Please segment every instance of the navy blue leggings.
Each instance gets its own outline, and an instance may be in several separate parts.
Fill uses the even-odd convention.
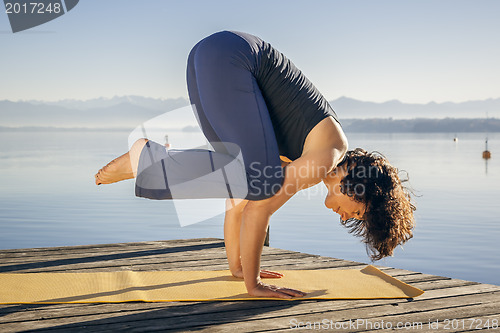
[[[194,165],[199,164],[202,169],[211,169],[203,164],[210,163],[213,171],[213,159],[226,160],[225,156],[231,155],[231,151],[225,143],[231,143],[240,147],[248,189],[244,198],[250,200],[261,200],[273,196],[281,187],[284,177],[281,166],[277,141],[268,110],[260,89],[253,74],[259,65],[251,47],[244,38],[232,32],[224,31],[213,34],[196,44],[189,55],[187,69],[187,82],[190,100],[194,107],[201,128],[205,136],[214,147],[215,153],[204,154],[201,150],[178,152],[189,158],[182,159]],[[168,176],[169,170],[168,165],[172,156],[150,142],[141,154],[138,177],[136,184],[136,195],[156,199],[176,199],[169,190]],[[193,187],[192,195],[185,194],[183,198],[218,197],[236,197],[228,187],[227,196],[214,188],[212,196],[208,187],[200,191]],[[154,190],[148,189],[146,183],[154,178],[153,173],[159,178],[165,177],[163,189],[158,188]],[[152,151],[162,151],[156,157],[151,154]],[[181,179],[196,179],[186,174]],[[192,172],[191,168],[190,172],[199,176],[200,172]],[[150,168],[148,172],[141,173],[141,171]]]

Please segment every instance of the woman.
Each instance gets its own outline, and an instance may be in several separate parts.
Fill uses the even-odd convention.
[[[255,36],[239,32],[221,31],[201,40],[192,50],[188,59],[187,78],[189,96],[204,134],[216,149],[209,154],[211,166],[214,171],[214,160],[224,161],[224,156],[232,156],[230,145],[235,144],[241,151],[247,187],[243,195],[233,195],[228,185],[224,229],[225,246],[230,270],[235,277],[243,278],[249,294],[255,296],[287,298],[304,296],[304,292],[262,283],[260,277],[282,277],[280,273],[260,269],[260,258],[270,216],[297,192],[323,181],[329,190],[324,204],[342,217],[341,222],[355,234],[362,237],[374,260],[391,255],[396,246],[405,242],[412,237],[414,207],[398,176],[398,172],[382,156],[359,149],[348,151],[346,138],[335,113],[326,100],[304,75],[282,54],[266,42]],[[96,184],[105,184],[136,177],[136,195],[154,199],[171,199],[173,185],[167,181],[169,166],[171,158],[162,146],[142,138],[134,144],[129,152],[112,161],[96,174]],[[197,177],[185,175],[179,178],[195,179],[207,170],[195,172],[191,168],[200,165],[205,169],[203,151],[195,150],[185,152],[188,172],[184,167],[170,173],[195,173]],[[196,188],[182,197],[207,197],[212,193]],[[164,185],[155,188],[154,184],[161,183],[159,174],[164,176]],[[213,197],[221,197],[220,193],[213,192]]]

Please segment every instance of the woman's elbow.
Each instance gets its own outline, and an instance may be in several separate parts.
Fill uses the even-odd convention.
[[[340,134],[338,142],[338,147],[337,149],[342,156],[344,156],[348,149],[348,141],[346,136],[344,132],[342,131]]]

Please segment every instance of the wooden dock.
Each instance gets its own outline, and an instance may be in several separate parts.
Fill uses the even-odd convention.
[[[73,332],[168,331],[247,332],[301,331],[322,330],[345,332],[394,332],[399,324],[405,331],[434,332],[438,331],[455,332],[485,330],[500,333],[500,286],[484,284],[386,267],[376,266],[388,274],[426,291],[416,299],[273,301],[188,302],[95,304],[19,305],[0,305],[0,332],[39,331]],[[128,270],[215,270],[228,269],[223,240],[211,238],[195,239],[32,249],[0,250],[0,272],[84,272]],[[363,267],[367,264],[273,248],[264,247],[261,267],[275,270],[286,269],[339,269]]]

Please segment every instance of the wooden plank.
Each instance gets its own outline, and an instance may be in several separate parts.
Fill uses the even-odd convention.
[[[500,316],[499,312],[500,306],[500,302],[483,304],[469,304],[458,307],[451,306],[429,311],[415,312],[397,316],[391,316],[390,319],[394,328],[398,322],[402,325],[408,324],[409,327],[416,327],[421,325],[415,325],[415,323],[421,323],[422,330],[425,329],[429,331],[436,331],[440,330],[448,332],[459,332],[468,330],[466,318],[475,318],[480,317],[491,322],[493,319],[500,323]],[[449,321],[459,321],[464,318],[464,327],[456,327],[455,330]],[[367,327],[355,331],[362,332],[373,332],[372,328]],[[377,322],[381,323],[382,317],[369,318],[372,323]],[[379,330],[382,332],[393,332],[393,329]],[[429,326],[437,321],[438,323],[436,328]],[[347,332],[350,330],[339,330]],[[498,332],[498,328],[495,330]]]
[[[159,254],[167,254],[182,253],[182,255],[188,254],[192,251],[201,251],[205,249],[216,249],[223,250],[224,246],[224,242],[218,241],[220,242],[197,243],[187,244],[180,244],[176,246],[137,247],[129,247],[113,248],[112,252],[108,247],[107,251],[102,251],[98,248],[90,250],[67,251],[63,250],[57,251],[51,251],[39,253],[34,253],[35,256],[28,256],[1,258],[0,262],[7,263],[17,259],[23,260],[23,258],[27,258],[29,260],[45,260],[53,258],[64,259],[64,258],[79,257],[83,255],[87,257],[101,257],[105,259],[114,255],[123,255],[123,257],[129,257]]]
[[[15,249],[10,249],[0,250],[2,256],[30,255],[28,256],[44,255],[56,252],[69,252],[76,251],[84,253],[89,251],[100,250],[106,251],[106,250],[136,248],[145,248],[152,247],[150,248],[165,247],[173,247],[189,245],[196,245],[212,243],[219,243],[224,240],[217,238],[199,238],[197,239],[181,239],[158,241],[146,241],[142,242],[120,243],[102,244],[86,245],[66,246],[52,247],[29,248]]]
[[[93,257],[88,258],[83,257],[67,260],[60,260],[36,262],[23,264],[13,264],[0,266],[0,272],[31,272],[44,271],[49,272],[74,270],[83,269],[93,269],[102,268],[105,270],[109,270],[115,267],[122,269],[132,266],[139,270],[143,267],[148,267],[152,269],[177,269],[180,264],[189,267],[211,266],[221,264],[226,266],[219,269],[227,269],[225,253],[216,255],[207,250],[205,253],[200,252],[194,253],[190,256],[176,257],[167,257],[163,256],[155,257],[150,256],[137,258],[135,253],[133,254],[134,258],[121,258],[115,259],[115,256]],[[317,262],[315,258],[306,254],[298,253],[292,253],[284,255],[280,254],[267,255],[263,255],[262,260],[263,266],[267,267],[287,269],[341,268],[358,267],[363,267],[367,264],[361,264],[353,262],[338,260],[321,261]],[[149,265],[157,266],[162,265],[167,267],[154,268]]]
[[[161,263],[167,264],[174,263],[180,263],[185,262],[187,266],[194,261],[213,260],[226,260],[226,254],[219,251],[213,251],[213,249],[193,251],[188,255],[176,255],[152,253],[147,253],[140,257],[135,254],[138,252],[113,255],[111,256],[107,255],[103,258],[98,256],[82,257],[82,256],[66,259],[53,259],[46,261],[42,260],[38,261],[33,260],[20,262],[9,262],[9,264],[0,264],[0,271],[5,271],[24,270],[32,268],[38,268],[48,266],[62,267],[63,266],[68,267],[72,265],[83,265],[87,267],[99,267],[99,265],[110,266],[110,262],[117,266],[122,264],[133,265],[146,265],[152,263],[158,264]],[[289,253],[285,254],[272,254],[274,255],[264,254],[261,261],[280,261],[288,258],[292,259],[299,258],[312,258],[306,254],[298,253]]]
[[[489,316],[485,316],[465,317],[459,319],[455,324],[455,320],[452,319],[448,321],[443,320],[439,321],[437,326],[439,330],[444,330],[448,332],[470,332],[474,331],[476,332],[481,329],[485,330],[489,330],[491,332],[500,332],[500,319],[498,315]],[[492,321],[496,318],[496,322]]]
[[[175,258],[153,257],[126,259],[91,260],[87,261],[83,259],[81,264],[78,260],[67,262],[60,261],[54,262],[45,262],[29,264],[16,264],[4,266],[0,266],[0,272],[45,272],[72,271],[76,271],[80,270],[84,271],[104,271],[128,269],[141,270],[172,270],[184,267],[191,270],[214,270],[216,266],[221,266],[216,269],[228,269],[227,262],[225,255],[216,256],[208,254],[204,254],[196,257]],[[262,267],[274,267],[276,263],[283,264],[285,261],[289,266],[293,264],[294,268],[300,268],[300,264],[307,262],[311,262],[312,259],[303,254],[290,254],[286,255],[275,255],[270,257],[262,256]],[[338,261],[328,266],[339,267],[352,267],[352,265],[344,264]],[[317,266],[322,267],[320,262]]]
[[[4,255],[3,250],[0,250],[0,262],[8,263],[13,262],[18,262],[34,260],[46,260],[46,257],[57,259],[74,258],[84,255],[89,256],[98,256],[106,254],[119,254],[137,251],[143,252],[146,256],[150,250],[152,255],[159,255],[163,254],[162,250],[172,255],[189,256],[191,251],[201,251],[213,248],[218,249],[221,253],[225,253],[223,239],[218,241],[208,242],[201,244],[200,242],[190,243],[186,243],[174,245],[164,242],[151,245],[149,243],[142,246],[135,244],[128,247],[124,246],[114,247],[97,247],[90,249],[74,249],[73,247],[63,248],[57,251],[49,250],[45,252],[30,252],[29,249],[25,252],[12,254],[8,253]],[[293,253],[300,253],[300,252],[278,249],[273,249],[265,248],[262,254],[267,255]],[[207,247],[208,244],[217,244],[220,246]],[[187,246],[193,247],[188,251],[184,248]]]
[[[69,262],[75,261],[76,262],[81,258],[92,258],[92,262],[113,259],[118,259],[134,261],[155,258],[161,258],[162,260],[169,261],[192,260],[196,258],[212,257],[221,258],[226,258],[225,250],[219,247],[210,248],[209,246],[204,248],[198,248],[189,250],[189,252],[173,252],[169,249],[152,250],[142,251],[133,251],[109,253],[104,256],[100,253],[89,255],[81,253],[68,256],[56,256],[33,258],[10,258],[6,260],[0,260],[0,267],[16,264],[43,262],[50,260],[65,260]],[[304,257],[315,258],[314,256],[298,252],[289,252],[285,253],[263,253],[262,258],[266,259],[279,258],[281,259],[286,256],[295,257]]]

